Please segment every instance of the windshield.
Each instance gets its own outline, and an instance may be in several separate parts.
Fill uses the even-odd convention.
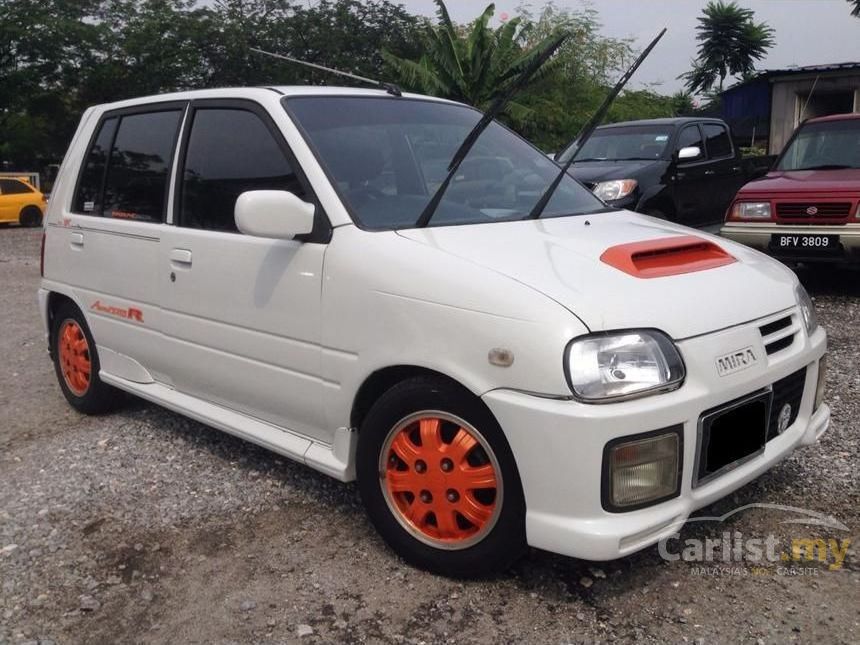
[[[670,140],[671,128],[659,126],[624,126],[597,129],[586,142],[583,148],[577,155],[575,163],[586,161],[619,160],[646,160],[659,159],[663,157]],[[576,142],[560,156],[560,161],[566,161],[578,146]]]
[[[851,120],[810,123],[802,127],[786,149],[777,166],[777,170],[788,171],[819,169],[860,168],[860,118]]]
[[[448,165],[457,149],[481,116],[480,112],[467,107],[426,100],[384,97],[293,97],[285,100],[286,108],[298,124],[355,220],[366,229],[382,230],[412,227],[446,176]],[[543,192],[559,172],[558,166],[530,144],[497,123],[492,123],[483,133],[461,164],[429,225],[434,226],[516,220],[527,216]],[[571,177],[566,176],[546,207],[543,218],[592,213],[606,209],[601,202]]]

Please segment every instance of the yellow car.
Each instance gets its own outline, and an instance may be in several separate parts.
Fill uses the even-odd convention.
[[[32,227],[41,225],[47,199],[45,195],[21,178],[0,177],[0,223],[13,222],[19,223],[23,226]]]

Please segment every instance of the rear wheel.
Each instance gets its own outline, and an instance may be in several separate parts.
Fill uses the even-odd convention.
[[[57,377],[62,391],[68,402],[78,411],[89,414],[95,414],[107,411],[113,408],[121,398],[119,392],[101,381],[98,375],[100,366],[97,349],[85,320],[79,309],[72,303],[66,302],[60,305],[53,318],[51,335],[53,360]]]
[[[453,577],[470,577],[490,574],[512,564],[526,548],[524,524],[525,504],[513,456],[500,428],[488,410],[471,394],[443,380],[416,378],[397,385],[383,395],[371,409],[360,430],[357,460],[359,486],[364,504],[374,525],[391,547],[408,562],[425,569]]]
[[[28,206],[21,210],[19,217],[19,222],[21,226],[28,227],[36,227],[41,225],[42,221],[42,214],[38,207],[32,206]]]

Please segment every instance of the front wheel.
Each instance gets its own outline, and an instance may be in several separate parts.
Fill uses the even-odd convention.
[[[513,455],[497,422],[478,399],[456,386],[438,379],[416,378],[397,385],[384,394],[371,409],[360,430],[357,457],[358,480],[362,499],[373,524],[389,545],[410,564],[451,577],[476,577],[502,570],[521,556],[525,549],[525,504]]]

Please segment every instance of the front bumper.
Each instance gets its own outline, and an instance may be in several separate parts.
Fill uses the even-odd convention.
[[[526,528],[529,545],[568,556],[592,560],[610,560],[638,551],[673,533],[693,511],[727,495],[768,470],[799,446],[813,444],[829,426],[830,410],[824,403],[813,413],[819,361],[826,349],[826,333],[820,328],[810,337],[800,328],[792,345],[768,357],[757,326],[778,316],[677,343],[689,370],[683,387],[673,392],[615,404],[589,405],[570,400],[548,399],[509,390],[493,390],[482,397],[504,430],[517,463],[527,505]],[[724,474],[694,487],[698,421],[702,412],[761,389],[805,367],[805,385],[796,422],[766,444],[764,452]],[[604,447],[611,439],[679,425],[683,426],[681,494],[671,500],[638,510],[615,513],[606,511],[601,504],[601,479]],[[727,376],[719,377],[714,364],[717,356],[749,346],[756,348],[761,360],[748,369]]]
[[[860,262],[860,223],[852,224],[824,226],[820,225],[787,225],[770,222],[728,222],[721,229],[719,235],[754,248],[780,259],[800,261],[839,261]],[[773,234],[780,235],[839,235],[839,246],[832,252],[781,251],[770,247]]]

